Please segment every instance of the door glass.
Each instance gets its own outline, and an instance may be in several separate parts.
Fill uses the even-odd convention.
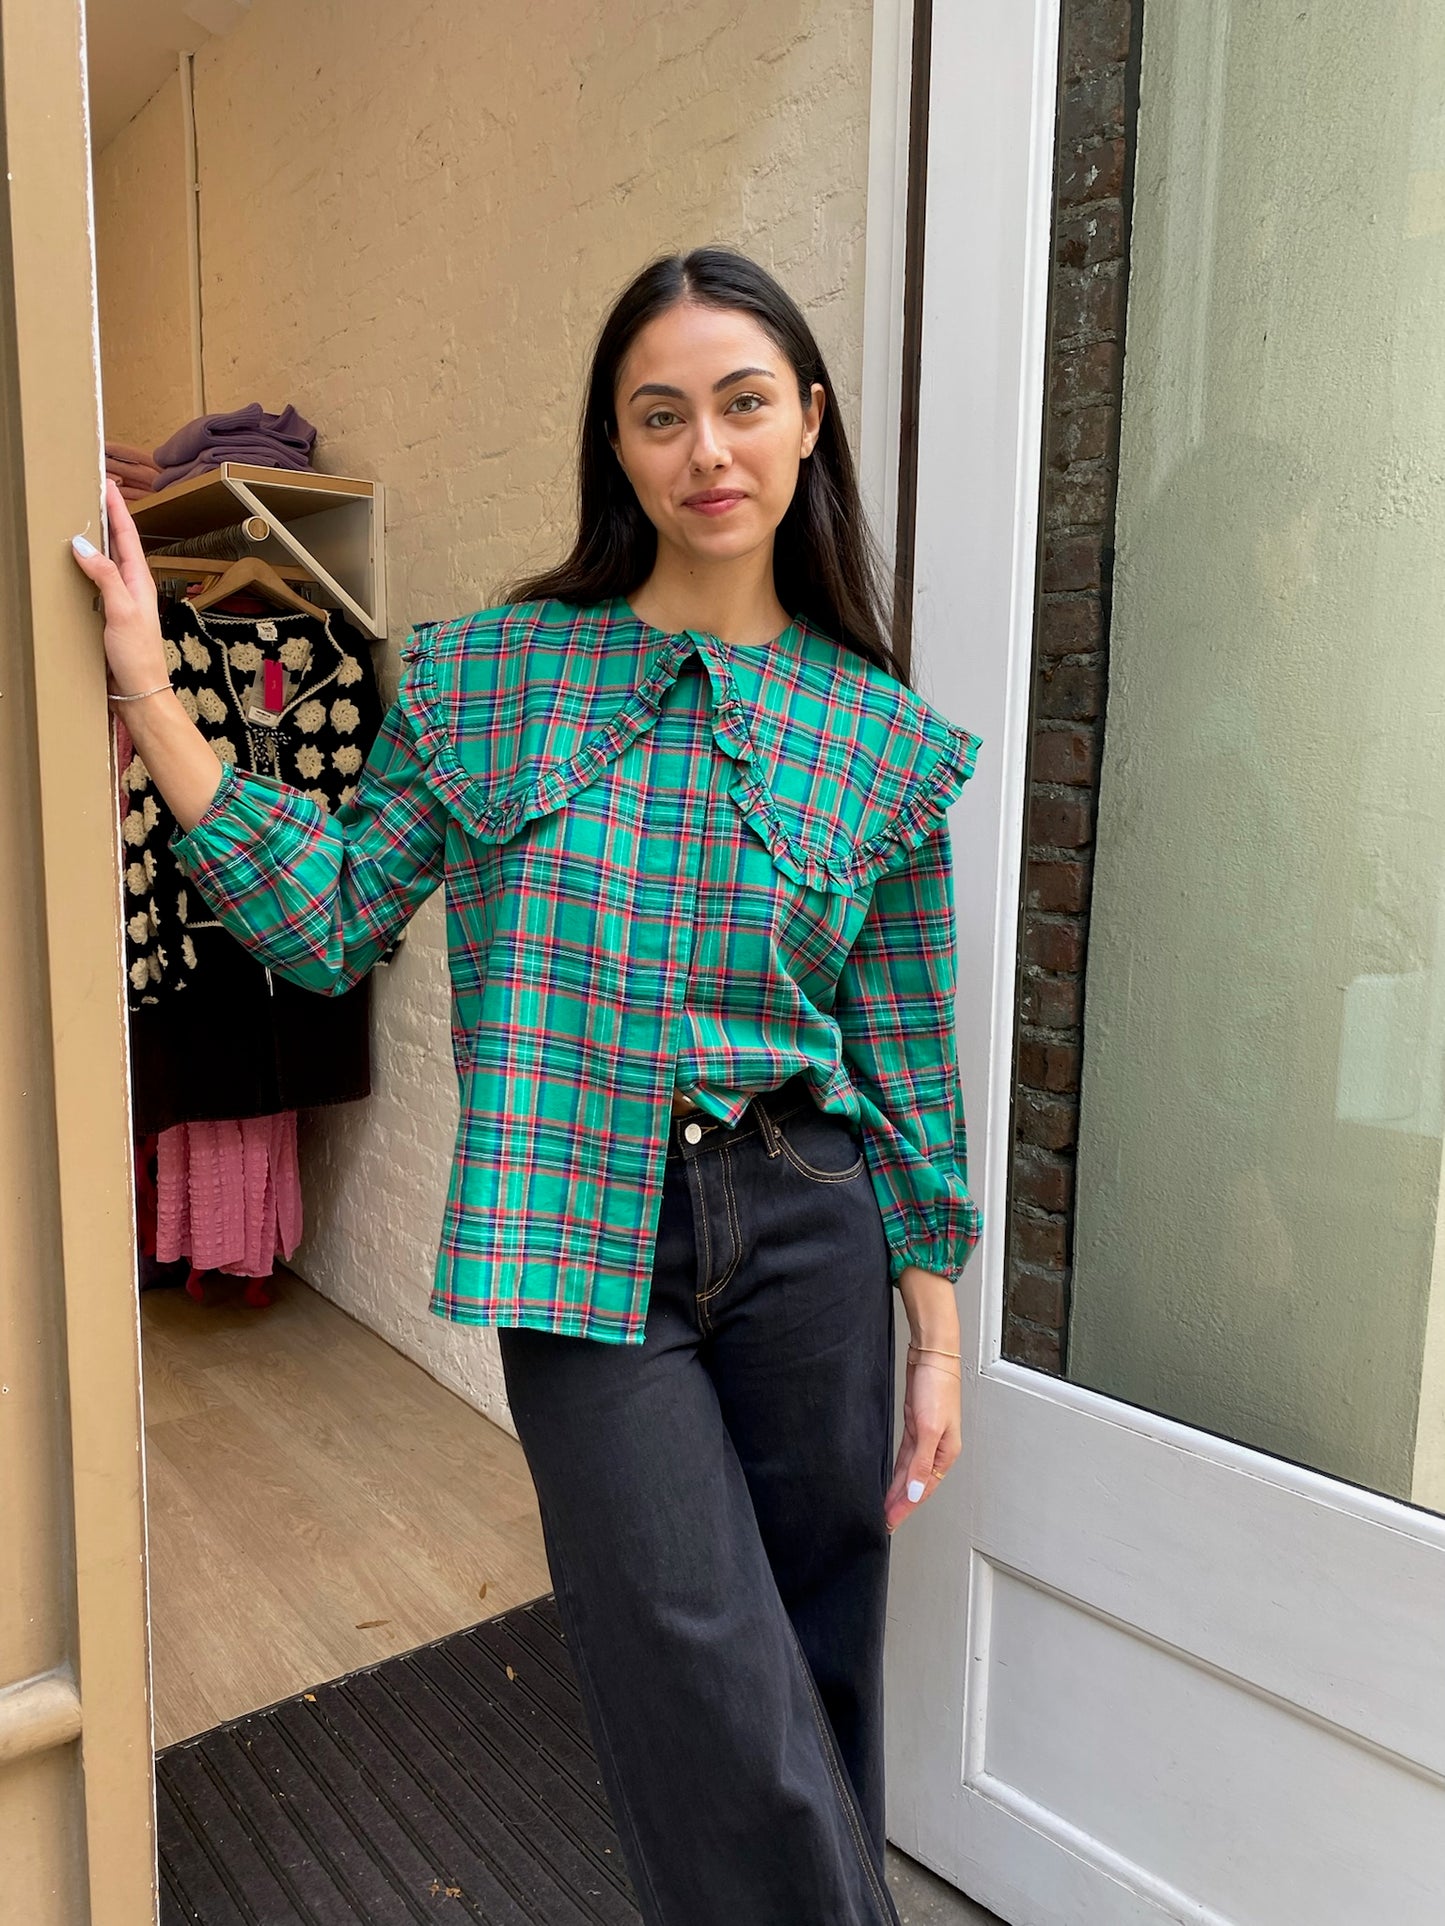
[[[1408,1501],[1445,1512],[1445,479],[1445,0],[1363,16],[1350,0],[1148,0],[1144,12],[1115,529],[1116,557],[1084,990],[1065,1374],[1073,1381]]]

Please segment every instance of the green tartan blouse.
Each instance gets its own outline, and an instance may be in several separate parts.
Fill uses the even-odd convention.
[[[980,739],[800,617],[766,645],[728,645],[706,632],[655,629],[619,598],[581,610],[555,601],[503,605],[414,628],[401,652],[401,683],[348,803],[334,815],[294,786],[228,765],[202,819],[169,846],[218,920],[273,971],[319,993],[340,994],[368,972],[437,883],[444,884],[459,1122],[429,1308],[452,1322],[533,1327],[617,1343],[642,1341],[674,1088],[731,1125],[753,1095],[803,1071],[819,1105],[859,1126],[896,1280],[907,1263],[955,1277],[979,1240],[982,1218],[968,1190],[965,1123],[955,1045],[956,936],[947,809],[972,771]]]

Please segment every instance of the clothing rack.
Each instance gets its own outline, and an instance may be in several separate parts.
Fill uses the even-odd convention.
[[[270,536],[270,525],[262,517],[251,516],[238,523],[199,534],[182,541],[150,551],[146,558],[152,574],[159,580],[191,581],[218,577],[237,559],[256,552]],[[267,564],[285,581],[321,587],[312,571],[294,564],[273,562]]]

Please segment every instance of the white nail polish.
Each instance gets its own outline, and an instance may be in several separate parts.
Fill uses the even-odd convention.
[[[923,1480],[914,1479],[910,1481],[907,1487],[907,1497],[911,1503],[917,1503],[921,1498],[925,1490],[925,1484]]]
[[[93,556],[99,553],[98,548],[83,535],[77,534],[71,538],[73,548],[80,554],[84,556]]]

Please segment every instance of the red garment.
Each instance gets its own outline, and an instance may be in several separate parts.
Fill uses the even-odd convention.
[[[302,1233],[302,1203],[294,1110],[256,1118],[175,1125],[158,1135],[156,1256],[162,1264],[188,1256],[195,1268],[252,1277],[270,1276],[277,1256],[289,1260]]]

